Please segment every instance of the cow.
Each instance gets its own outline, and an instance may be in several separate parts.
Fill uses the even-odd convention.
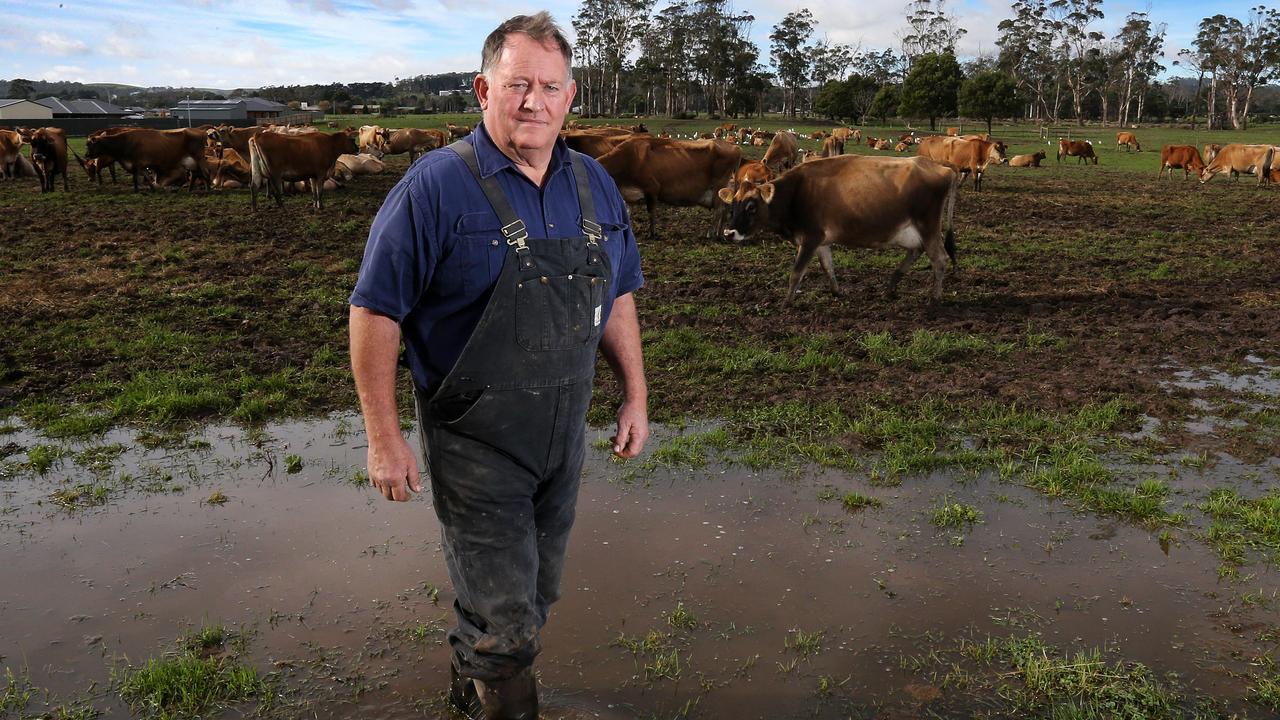
[[[1121,131],[1116,134],[1118,151],[1122,146],[1129,150],[1141,151],[1141,146],[1134,133],[1126,131]]]
[[[1206,183],[1219,173],[1230,172],[1234,177],[1241,173],[1249,173],[1258,176],[1258,185],[1263,185],[1271,180],[1270,176],[1276,147],[1271,145],[1247,144],[1232,143],[1222,147],[1213,158],[1199,173],[1201,184]]]
[[[945,136],[930,136],[922,139],[917,148],[917,155],[926,157],[966,175],[973,175],[974,191],[980,191],[982,177],[991,161],[1000,164],[1005,162],[1005,147],[1003,143],[976,139]]]
[[[361,153],[369,153],[370,149],[380,153],[385,147],[388,141],[389,133],[387,129],[376,125],[366,125],[359,128],[358,145]]]
[[[853,130],[849,128],[840,127],[832,129],[831,137],[838,139],[840,150],[839,154],[843,154],[845,145],[847,145],[852,137],[855,145],[861,138],[861,131]]]
[[[267,126],[258,126],[239,128],[225,124],[212,128],[207,131],[210,144],[216,147],[235,149],[241,155],[246,157],[249,153],[249,139],[266,130]]]
[[[893,142],[889,139],[876,139],[874,143],[870,143],[874,150],[890,150]]]
[[[819,155],[821,157],[834,157],[844,154],[844,142],[834,134],[826,138],[823,142],[822,149]]]
[[[948,136],[959,137],[961,129],[958,127],[947,127],[945,133]]]
[[[564,133],[560,134],[569,147],[579,152],[589,155],[594,158],[598,158],[616,147],[622,142],[633,136],[629,133],[624,135],[613,135],[579,130]]]
[[[139,190],[139,179],[145,169],[150,168],[160,177],[168,177],[177,167],[181,166],[192,173],[190,189],[194,189],[195,180],[200,179],[209,182],[209,175],[204,153],[207,135],[205,131],[195,128],[169,130],[165,131],[138,128],[127,131],[91,136],[87,142],[87,161],[106,157],[116,162],[133,175],[134,191]]]
[[[1203,160],[1207,163],[1212,162],[1217,153],[1222,149],[1222,146],[1218,144],[1204,144]]]
[[[1024,154],[1015,156],[1009,159],[1008,164],[1012,167],[1041,167],[1040,163],[1047,158],[1047,154],[1043,149],[1033,154]]]
[[[784,131],[780,131],[775,134],[768,147],[762,160],[773,172],[780,173],[796,165],[798,158],[798,140],[794,134]]]
[[[221,157],[205,158],[211,173],[213,186],[225,189],[235,189],[248,185],[251,180],[251,168],[248,160],[235,150],[231,148],[223,148]]]
[[[408,153],[411,165],[418,156],[432,150],[440,148],[448,144],[448,139],[444,131],[433,129],[403,128],[391,132],[383,154],[397,154]]]
[[[344,154],[338,158],[335,163],[334,176],[344,182],[349,182],[354,176],[380,174],[385,170],[385,163],[372,155],[364,154]]]
[[[64,192],[69,190],[67,170],[67,145],[65,132],[61,128],[43,127],[35,130],[30,139],[30,158],[39,176],[42,192],[52,192],[55,188],[55,177],[60,174],[63,182]]]
[[[639,124],[631,126],[627,128],[630,132],[640,134],[648,134],[649,130],[643,123],[639,123]]]
[[[626,140],[597,159],[614,180],[625,199],[633,203],[644,200],[649,214],[649,239],[656,238],[656,203],[660,201],[666,204],[680,206],[698,205],[714,209],[718,190],[726,185],[742,162],[742,150],[736,146],[718,140],[702,141],[666,140],[644,136],[636,136]]]
[[[7,179],[16,179],[18,157],[21,157],[21,148],[24,143],[21,134],[14,130],[0,129],[0,177]]]
[[[102,173],[105,168],[110,173],[113,184],[118,182],[115,167],[116,163],[113,159],[105,155],[101,155],[90,160],[84,159],[73,150],[72,154],[85,172],[89,180],[100,185],[102,184]]]
[[[905,152],[909,150],[911,146],[908,142],[900,141],[894,148],[895,152],[901,153]]]
[[[907,133],[900,136],[899,142],[903,142],[909,144],[914,144],[918,143],[914,130]]]
[[[823,140],[828,135],[822,130],[812,132],[809,139],[817,141]]]
[[[295,136],[272,134],[261,134],[250,140],[250,155],[252,208],[257,211],[257,190],[265,185],[269,193],[276,199],[278,207],[283,207],[283,182],[309,181],[313,196],[314,210],[323,210],[323,192],[326,180],[331,178],[337,159],[344,154],[355,154],[358,149],[355,136],[345,131],[331,134],[318,133],[313,135]]]
[[[940,301],[948,256],[955,265],[953,214],[959,179],[955,171],[923,157],[887,158],[850,155],[805,163],[767,184],[745,183],[721,190],[719,199],[732,206],[730,229],[725,230],[726,237],[740,242],[766,227],[788,237],[798,250],[783,305],[791,301],[814,254],[828,275],[833,294],[839,295],[830,246],[881,248],[897,245],[908,253],[892,274],[886,293],[894,298],[900,278],[923,253],[927,255],[933,270],[932,302]]]
[[[453,123],[447,123],[447,128],[450,139],[460,139],[467,136],[472,132],[472,128],[470,125],[462,126],[458,126]]]
[[[1161,164],[1157,179],[1164,177],[1167,169],[1169,178],[1172,178],[1172,169],[1179,168],[1184,170],[1184,181],[1193,171],[1198,177],[1205,166],[1205,164],[1198,149],[1193,145],[1179,145],[1167,144],[1162,147],[1161,154]]]
[[[1057,156],[1057,162],[1060,164],[1064,156],[1074,156],[1079,158],[1079,162],[1087,164],[1090,159],[1092,159],[1093,164],[1097,166],[1098,158],[1094,151],[1092,142],[1085,140],[1078,140],[1060,139],[1059,142]]]

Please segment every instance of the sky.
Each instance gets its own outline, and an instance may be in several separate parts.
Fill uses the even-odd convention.
[[[191,0],[0,0],[0,15],[6,18],[7,31],[0,38],[0,78],[117,83],[144,86],[230,88],[339,82],[386,81],[423,74],[477,71],[482,39],[505,18],[546,8],[572,34],[571,19],[579,3],[559,0],[539,6],[512,3],[508,0]],[[868,49],[898,48],[906,0],[854,0],[807,4],[794,0],[734,0],[735,9],[755,15],[752,35],[768,63],[768,32],[787,13],[809,6],[819,24],[815,36]],[[1216,0],[1212,4],[1188,0],[1134,1],[1104,1],[1105,18],[1098,28],[1112,35],[1130,11],[1149,11],[1154,21],[1168,23],[1165,66],[1192,40],[1201,17],[1220,12],[1244,19],[1256,1]],[[948,4],[968,32],[958,49],[960,55],[996,54],[997,23],[1009,15],[1009,0],[952,0]]]

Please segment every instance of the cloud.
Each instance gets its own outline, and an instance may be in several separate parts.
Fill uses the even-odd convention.
[[[407,10],[413,7],[412,0],[369,0],[374,7],[385,10],[395,12],[399,12]]]
[[[88,81],[85,75],[86,71],[83,67],[68,65],[56,65],[37,75],[35,79],[50,82],[62,81],[79,82],[83,83]]]
[[[133,40],[113,33],[105,39],[100,49],[103,54],[113,57],[122,58],[143,58],[148,56],[144,49],[144,45]]]
[[[84,54],[89,52],[89,48],[84,42],[67,38],[57,33],[42,31],[36,37],[38,46],[45,54],[56,55]]]
[[[322,13],[333,15],[340,15],[332,0],[288,0],[289,4],[298,8],[307,9]]]

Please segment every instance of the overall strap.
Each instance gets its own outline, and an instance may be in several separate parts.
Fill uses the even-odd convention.
[[[459,140],[447,146],[461,157],[468,166],[497,215],[502,226],[501,231],[510,246],[514,246],[521,260],[522,269],[530,268],[534,265],[527,246],[528,231],[524,223],[514,211],[495,176],[483,177],[480,172],[475,148],[469,143]]]
[[[595,245],[603,236],[602,226],[598,225],[590,183],[585,164],[580,153],[570,150],[572,161],[572,165],[582,217],[582,229],[591,245]]]

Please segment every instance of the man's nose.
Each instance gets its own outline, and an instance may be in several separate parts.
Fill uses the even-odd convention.
[[[525,95],[522,107],[527,110],[533,112],[539,112],[545,109],[545,101],[540,90],[534,88],[530,88]]]

